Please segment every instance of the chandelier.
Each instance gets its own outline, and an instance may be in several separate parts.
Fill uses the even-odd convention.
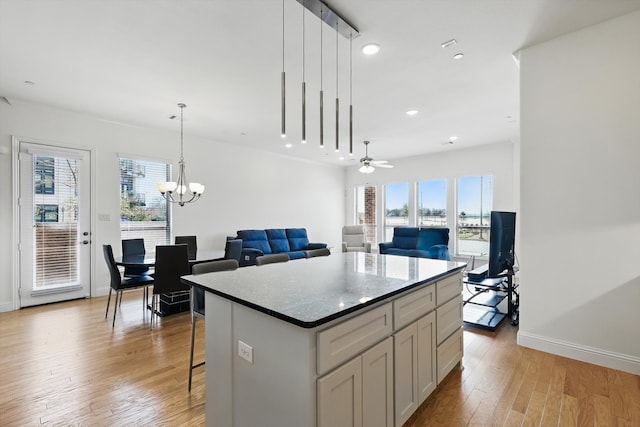
[[[184,206],[184,204],[194,202],[198,200],[204,191],[204,185],[197,183],[188,183],[185,173],[185,164],[183,154],[183,111],[186,105],[182,103],[177,104],[181,111],[180,145],[181,144],[179,167],[179,172],[177,181],[161,182],[157,183],[157,188],[165,199],[169,202],[176,203],[180,206]]]

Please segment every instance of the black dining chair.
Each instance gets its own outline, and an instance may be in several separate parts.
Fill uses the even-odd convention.
[[[275,263],[287,262],[290,260],[289,256],[285,253],[281,253],[277,254],[270,254],[256,257],[256,265],[259,266]]]
[[[188,255],[188,246],[185,244],[177,245],[162,245],[156,246],[156,251],[154,281],[152,301],[152,307],[151,328],[153,328],[154,318],[157,321],[159,310],[159,299],[161,294],[170,294],[176,292],[190,290],[190,286],[181,282],[180,277],[184,275],[190,274],[190,269]]]
[[[121,241],[122,247],[122,253],[123,257],[132,256],[144,256],[146,253],[144,243],[144,239],[140,238],[134,239],[125,239]],[[142,275],[147,275],[151,273],[149,267],[143,266],[126,266],[124,272],[124,276],[128,277],[132,277]]]
[[[193,361],[194,355],[195,331],[196,327],[196,318],[205,318],[205,308],[204,289],[195,286],[191,286],[192,316],[192,322],[191,343],[190,362],[188,388],[189,392],[191,391],[192,379],[192,373],[193,369],[205,365],[204,361],[194,365]],[[214,272],[234,270],[239,267],[238,261],[234,259],[226,259],[222,260],[218,260],[197,264],[192,267],[192,274],[196,275],[205,273]]]
[[[190,260],[194,260],[197,255],[197,236],[175,236],[175,244],[187,244],[188,248],[188,256]]]
[[[152,276],[146,275],[135,276],[127,278],[122,277],[114,258],[113,251],[111,245],[104,244],[103,247],[103,253],[110,275],[110,286],[105,317],[107,319],[112,291],[116,291],[116,295],[114,305],[114,312],[112,324],[112,328],[114,328],[117,309],[122,300],[122,294],[124,290],[134,289],[144,287],[146,296],[149,286],[153,285],[154,279]],[[143,310],[147,310],[145,300],[143,297]]]

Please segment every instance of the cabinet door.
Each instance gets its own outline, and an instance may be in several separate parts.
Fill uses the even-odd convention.
[[[318,427],[362,427],[362,357],[357,357],[354,359],[318,380],[317,384],[318,404]]]
[[[395,415],[396,425],[401,427],[418,407],[417,363],[417,323],[415,322],[394,335],[394,357],[395,379],[394,389],[395,391]]]
[[[417,332],[418,336],[417,340],[418,352],[418,396],[420,405],[435,389],[437,384],[436,367],[436,317],[434,312],[432,312],[418,320],[417,325]]]
[[[393,339],[390,337],[366,352],[362,356],[362,361],[363,425],[366,427],[392,427],[394,419],[393,404]]]

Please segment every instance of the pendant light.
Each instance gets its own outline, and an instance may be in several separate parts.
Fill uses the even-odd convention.
[[[303,6],[302,11],[302,134],[301,143],[306,145],[306,93],[305,70],[305,9]]]
[[[286,81],[285,72],[285,11],[284,0],[282,0],[282,61],[281,84],[281,137],[284,138],[286,137],[286,108],[285,85],[285,79]]]
[[[198,200],[204,191],[204,185],[197,183],[188,183],[185,172],[185,164],[183,154],[183,111],[186,105],[180,102],[178,105],[181,111],[180,119],[181,123],[180,132],[180,149],[179,172],[177,181],[173,182],[158,182],[157,187],[163,197],[169,202],[176,203],[180,206],[184,206],[184,204],[194,202]]]
[[[352,46],[353,36],[350,32],[350,54],[349,77],[350,80],[349,85],[349,90],[350,94],[349,96],[350,100],[349,113],[349,155],[352,156],[353,154],[353,116],[352,93]]]
[[[336,94],[335,115],[336,113],[335,120],[335,151],[339,153],[339,111],[338,80],[339,76],[338,69],[339,69],[338,64],[339,66],[338,60],[339,56],[338,47],[338,38],[339,34],[338,27],[338,21],[336,21]]]
[[[323,31],[323,10],[321,7],[320,15],[321,13],[320,20],[320,148],[324,148],[323,133],[323,124],[324,126],[323,117],[323,40],[322,35]]]

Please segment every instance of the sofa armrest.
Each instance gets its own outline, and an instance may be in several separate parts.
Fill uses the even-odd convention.
[[[248,266],[256,264],[256,258],[265,254],[262,250],[254,248],[243,248],[241,252],[239,264],[240,267]]]
[[[309,250],[326,248],[328,244],[324,243],[309,243],[304,250]]]
[[[384,243],[379,243],[379,250],[380,254],[384,254],[390,248],[394,247],[393,244],[393,242],[382,242]]]
[[[435,245],[430,248],[430,250],[437,258],[435,259],[446,260],[450,260],[450,254],[449,256],[448,246],[443,244],[438,244],[440,245]]]

